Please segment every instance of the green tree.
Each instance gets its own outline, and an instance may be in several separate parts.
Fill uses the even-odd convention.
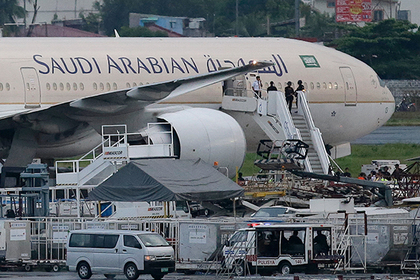
[[[15,22],[15,18],[22,18],[25,16],[25,12],[23,8],[24,7],[20,7],[17,0],[0,0],[0,26],[2,26],[6,23],[13,23]]]
[[[99,33],[102,27],[102,19],[100,14],[99,11],[100,11],[101,7],[100,3],[97,0],[93,5],[93,10],[94,8],[98,12],[94,13],[89,12],[86,16],[83,11],[79,13],[79,17],[83,20],[84,24],[82,28],[82,29],[86,31],[95,33]]]
[[[305,15],[306,22],[305,26],[300,29],[301,36],[306,37],[312,37],[316,38],[320,41],[330,41],[340,36],[344,33],[348,32],[349,29],[355,28],[355,26],[342,23],[335,23],[335,17],[331,16],[326,13],[322,14],[316,11],[306,11],[306,17]]]
[[[155,31],[157,32],[152,31],[145,27],[139,27],[131,28],[124,26],[120,29],[119,35],[122,37],[168,37],[167,33],[163,31]]]
[[[231,36],[236,35],[236,0],[214,0],[210,1],[200,0],[180,0],[176,1],[166,0],[103,0],[100,10],[106,34],[112,35],[114,29],[120,30],[122,26],[128,26],[129,12],[170,16],[201,17],[206,18],[207,22],[207,28],[217,36]],[[238,28],[241,36],[259,36],[265,34],[267,19],[268,16],[271,22],[281,22],[293,18],[294,14],[294,0],[238,0],[239,8]]]
[[[398,21],[394,19],[390,19],[375,23],[369,23],[361,28],[355,28],[345,36],[335,40],[331,44],[339,50],[349,54],[363,61],[372,67],[382,78],[391,79],[416,79],[420,78],[420,67],[418,66],[420,61],[420,32],[417,30],[418,26],[407,21]]]

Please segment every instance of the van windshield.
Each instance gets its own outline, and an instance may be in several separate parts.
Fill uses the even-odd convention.
[[[165,239],[161,236],[157,234],[139,234],[138,236],[142,242],[146,247],[153,247],[170,246]]]

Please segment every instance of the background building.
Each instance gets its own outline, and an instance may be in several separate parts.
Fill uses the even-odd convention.
[[[402,19],[406,19],[420,26],[420,1],[418,0],[400,0],[399,3],[399,18]],[[403,18],[406,16],[408,18]]]
[[[90,13],[98,13],[98,11],[93,8],[94,3],[99,0],[39,0],[38,2],[39,10],[38,10],[35,23],[45,24],[46,23],[50,23],[54,20],[63,20],[80,19],[79,13],[83,13],[85,16]],[[28,24],[31,23],[34,13],[34,9],[32,4],[27,0],[18,0],[20,6],[25,7],[28,13],[27,14],[26,21]],[[24,23],[25,19],[19,19],[19,22]]]
[[[168,32],[168,36],[204,37],[209,36],[208,31],[206,30],[204,25],[206,20],[203,18],[174,17],[168,16],[155,15],[134,13],[129,13],[129,27],[132,28],[140,26],[147,27],[152,30],[157,30],[157,29]]]
[[[374,22],[391,18],[396,18],[398,14],[397,9],[399,1],[397,0],[371,0],[371,8],[372,6],[371,19],[366,21],[370,21]],[[321,13],[326,13],[332,16],[336,14],[336,6],[337,0],[305,0],[304,2],[312,6],[313,8]],[[363,21],[358,24],[363,26]]]

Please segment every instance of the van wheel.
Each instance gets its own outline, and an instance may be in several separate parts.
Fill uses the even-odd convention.
[[[161,280],[164,276],[166,274],[158,273],[155,273],[151,274],[152,278],[156,280]]]
[[[245,276],[245,263],[241,260],[237,260],[233,265],[233,274],[236,276]]]
[[[60,266],[56,264],[55,263],[52,267],[52,271],[55,272],[59,272],[60,270]]]
[[[280,274],[285,275],[291,274],[292,272],[292,268],[290,264],[291,263],[285,262],[281,262],[279,266],[279,270]]]
[[[129,263],[125,266],[124,273],[125,275],[128,280],[135,280],[139,277],[139,273],[135,264],[133,263]]]
[[[77,269],[78,274],[81,279],[89,279],[92,275],[91,269],[88,263],[86,262],[82,262],[78,264]]]
[[[27,273],[28,272],[32,271],[32,266],[30,264],[26,264],[24,267],[24,269]]]

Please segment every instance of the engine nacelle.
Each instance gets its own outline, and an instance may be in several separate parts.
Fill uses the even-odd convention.
[[[235,177],[236,167],[240,168],[243,163],[246,151],[246,142],[244,133],[242,129],[235,119],[224,113],[216,110],[203,108],[192,108],[172,113],[166,113],[159,116],[159,119],[163,120],[171,124],[174,129],[174,139],[175,153],[182,159],[196,159],[200,158],[204,161],[210,164],[217,162],[219,167],[228,167],[229,178]]]

